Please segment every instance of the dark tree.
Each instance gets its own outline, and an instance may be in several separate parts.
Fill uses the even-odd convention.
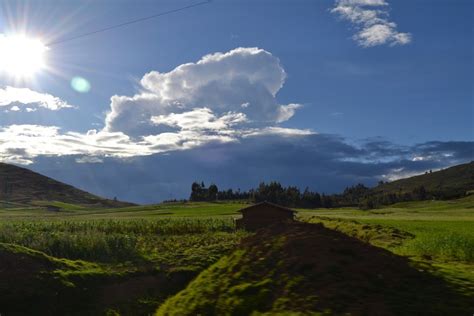
[[[191,189],[191,193],[190,200],[193,201],[201,201],[204,199],[203,192],[203,186],[196,182],[193,182]]]
[[[208,198],[210,201],[214,201],[217,200],[218,196],[218,188],[215,184],[211,184],[208,189]]]

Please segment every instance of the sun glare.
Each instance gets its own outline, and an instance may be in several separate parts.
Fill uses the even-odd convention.
[[[40,40],[27,37],[23,35],[8,36],[4,35],[0,35],[0,73],[4,73],[17,78],[27,78],[32,76],[46,66],[45,61],[45,54],[48,49]]]

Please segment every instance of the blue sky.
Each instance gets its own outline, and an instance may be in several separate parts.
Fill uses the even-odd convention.
[[[470,1],[426,0],[400,1],[380,0],[298,1],[217,1],[143,23],[51,46],[47,52],[47,68],[28,79],[17,79],[0,71],[0,160],[24,165],[96,193],[141,202],[153,202],[166,198],[187,196],[192,180],[214,182],[223,187],[253,187],[263,180],[278,180],[288,184],[311,187],[326,192],[333,192],[360,181],[370,185],[381,179],[393,179],[472,160],[474,156],[473,137],[474,69],[472,40],[474,3]],[[195,3],[191,1],[1,1],[0,33],[8,34],[23,28],[29,35],[53,42],[133,19]],[[70,83],[73,77],[85,78],[92,86],[88,93],[75,92]]]

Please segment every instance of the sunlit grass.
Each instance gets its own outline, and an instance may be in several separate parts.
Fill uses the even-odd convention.
[[[188,265],[202,266],[214,262],[224,253],[236,245],[244,233],[235,230],[232,218],[220,219],[215,218],[201,219],[170,219],[106,220],[70,221],[13,221],[0,223],[0,242],[16,244],[40,251],[52,256],[62,258],[87,260],[101,262],[152,261],[162,264],[171,265]]]
[[[407,241],[395,251],[401,254],[414,256],[433,257],[441,260],[454,261],[461,261],[474,262],[474,231],[472,222],[460,221],[408,221],[404,220],[400,221],[394,220],[367,220],[363,222],[374,223],[397,228],[411,233],[416,237],[411,240]]]

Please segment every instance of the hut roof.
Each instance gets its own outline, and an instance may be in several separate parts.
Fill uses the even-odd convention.
[[[280,205],[265,201],[240,209],[238,212],[243,213],[254,210],[257,210],[259,207],[264,206],[269,206],[280,211],[285,212],[292,213],[292,214],[296,213],[296,211],[286,207],[284,207]]]

